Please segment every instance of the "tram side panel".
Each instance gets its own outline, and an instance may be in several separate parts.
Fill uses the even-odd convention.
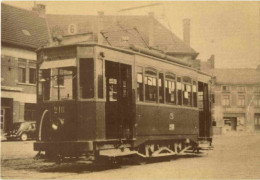
[[[198,110],[185,108],[171,107],[166,107],[146,105],[140,105],[140,104],[136,106],[136,121],[137,125],[136,130],[136,134],[138,142],[136,143],[140,144],[144,141],[148,140],[171,139],[184,139],[189,138],[195,142],[197,142],[198,135],[199,121],[199,114]]]

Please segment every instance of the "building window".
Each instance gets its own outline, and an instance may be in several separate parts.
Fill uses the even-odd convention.
[[[256,86],[254,89],[255,89],[255,92],[260,92],[260,86]]]
[[[22,83],[26,83],[26,68],[24,67],[18,67],[18,82]]]
[[[222,91],[225,92],[230,92],[230,86],[224,86],[226,85],[222,86]]]
[[[222,100],[222,105],[225,106],[230,106],[230,96],[228,95],[223,95]]]
[[[243,95],[239,95],[238,98],[238,106],[245,106],[245,96]]]
[[[158,86],[159,84],[159,103],[164,103],[164,87],[167,85],[165,84],[164,83],[164,74],[163,73],[159,73]]]
[[[157,99],[157,88],[156,73],[152,71],[149,70],[145,72],[144,80],[145,88],[145,100],[150,101],[156,101]]]
[[[36,82],[36,69],[34,68],[29,68],[29,83],[31,84],[35,84]]]
[[[255,107],[260,107],[260,96],[256,96],[255,101]]]
[[[19,58],[18,61],[18,82],[22,83],[26,83],[26,70],[27,60],[25,59]]]
[[[255,124],[256,125],[260,125],[260,113],[256,113],[254,116]]]
[[[237,89],[238,92],[245,92],[245,87],[243,86],[238,86]]]
[[[166,101],[167,103],[176,104],[176,79],[175,75],[166,75],[165,85],[166,93]]]

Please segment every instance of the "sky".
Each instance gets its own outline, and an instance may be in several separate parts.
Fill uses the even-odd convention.
[[[228,2],[222,1],[215,2],[211,1],[191,1],[187,2],[181,1],[137,1],[133,2],[121,1],[94,1],[35,1],[37,3],[46,4],[46,14],[66,14],[89,15],[96,15],[98,11],[104,11],[105,15],[148,15],[149,12],[154,12],[156,18],[163,24],[179,37],[182,39],[183,26],[182,21],[183,19],[187,18],[191,19],[191,47],[199,53],[198,59],[205,61],[213,54],[215,55],[215,66],[218,68],[256,68],[260,63],[260,2],[254,1],[243,1],[245,2],[231,1]],[[3,3],[27,9],[31,9],[34,5],[34,1],[8,1],[2,0]],[[117,11],[127,8],[138,7],[140,6],[146,6],[146,7],[120,12]],[[147,6],[156,3],[156,6]]]

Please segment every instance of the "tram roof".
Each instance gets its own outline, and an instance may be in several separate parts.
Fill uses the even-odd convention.
[[[44,49],[61,48],[65,47],[82,46],[98,46],[114,50],[122,52],[129,54],[138,54],[144,56],[151,57],[155,59],[165,60],[165,59],[157,57],[151,55],[147,55],[139,52],[134,51],[130,49],[120,48],[106,45],[100,44],[93,42],[85,42],[83,43],[78,43],[68,44],[52,46],[38,48],[36,51],[40,51]],[[193,67],[185,66],[181,64],[175,63],[177,62],[171,62],[177,64],[180,66],[184,66],[183,67],[191,69],[196,71],[200,74],[205,75],[210,77],[214,76],[212,74],[195,68]],[[175,58],[176,59],[180,60],[181,62],[181,59]],[[147,49],[147,51],[152,51],[148,49]],[[173,58],[175,57],[171,57]],[[168,62],[170,62],[169,60]]]

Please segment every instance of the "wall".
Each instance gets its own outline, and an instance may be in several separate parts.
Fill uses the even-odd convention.
[[[230,87],[230,91],[228,92],[222,92],[222,84],[216,84],[212,89],[215,95],[215,102],[213,105],[213,116],[217,123],[216,126],[218,128],[222,128],[222,133],[224,133],[224,129],[225,127],[223,117],[237,117],[238,122],[239,122],[243,122],[237,125],[237,131],[242,131],[253,132],[254,130],[254,114],[259,112],[260,108],[259,107],[255,107],[255,103],[254,102],[257,95],[257,94],[254,90],[255,85],[244,85],[245,87],[245,91],[243,92],[239,92],[237,87],[240,86],[244,86],[242,85],[229,85]],[[224,106],[222,105],[223,101],[223,95],[229,95],[230,97],[230,106]],[[241,107],[242,106],[238,106],[238,96],[240,95],[244,95],[245,97],[245,105]]]
[[[2,50],[1,59],[1,97],[5,98],[9,98],[13,99],[13,122],[24,121],[24,109],[25,103],[36,103],[36,84],[29,84],[29,69],[30,65],[28,64],[33,64],[34,68],[36,67],[36,53],[32,50],[28,50],[21,48],[4,45],[2,43],[1,52]],[[26,82],[22,83],[18,82],[18,58],[26,59],[25,67],[26,69]]]

